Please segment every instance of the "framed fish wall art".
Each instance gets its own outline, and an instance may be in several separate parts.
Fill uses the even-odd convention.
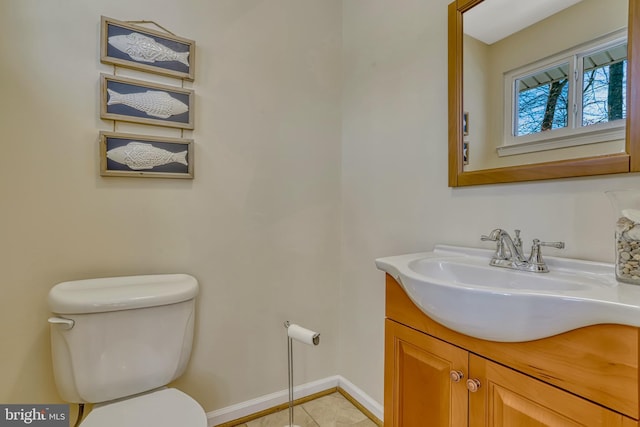
[[[194,81],[195,71],[195,42],[191,40],[147,28],[137,25],[112,19],[102,16],[101,21],[101,62],[155,73]]]
[[[101,74],[101,118],[186,129],[194,129],[194,90],[164,85],[133,79]]]
[[[102,131],[99,139],[100,147],[100,176],[155,177],[162,178],[185,178],[190,179],[194,178],[193,165],[193,140],[139,135],[124,133],[108,132]]]

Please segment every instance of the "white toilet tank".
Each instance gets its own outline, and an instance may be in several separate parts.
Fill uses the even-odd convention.
[[[49,291],[49,306],[54,315],[50,320],[53,368],[56,384],[61,397],[66,401],[80,403],[85,402],[98,403],[133,395],[166,385],[183,373],[190,357],[194,328],[195,298],[198,292],[198,283],[194,277],[183,274],[169,274],[93,279],[60,283]]]

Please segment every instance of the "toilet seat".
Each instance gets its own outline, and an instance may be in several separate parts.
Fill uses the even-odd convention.
[[[174,388],[167,388],[130,398],[94,407],[81,424],[81,427],[185,427],[207,427],[207,420],[204,410],[195,400],[186,394]]]

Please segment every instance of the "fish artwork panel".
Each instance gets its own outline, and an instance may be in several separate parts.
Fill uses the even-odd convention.
[[[108,98],[107,106],[111,105],[122,104],[143,112],[150,116],[165,119],[169,118],[172,116],[182,114],[189,111],[189,107],[184,103],[173,97],[168,92],[150,90],[142,92],[122,94],[107,88]]]
[[[109,37],[108,42],[111,46],[128,55],[134,60],[142,62],[153,63],[160,61],[177,61],[189,67],[189,52],[178,52],[158,42],[153,38],[134,32],[124,35],[118,35]]]
[[[106,157],[113,161],[127,166],[133,170],[146,170],[171,163],[179,163],[188,167],[187,156],[188,151],[177,152],[173,152],[156,147],[151,144],[136,141],[132,141],[125,145],[117,147],[107,151]]]

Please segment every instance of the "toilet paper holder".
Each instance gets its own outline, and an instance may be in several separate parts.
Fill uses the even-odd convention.
[[[316,346],[319,344],[320,334],[292,323],[291,324],[288,320],[284,322],[284,326],[287,330],[288,368],[288,381],[289,403],[289,423],[286,427],[300,427],[293,424],[294,391],[293,378],[293,339],[306,344]]]
[[[318,345],[320,340],[320,333],[315,332],[295,324],[290,323],[288,320],[284,322],[284,326],[287,330],[288,337],[296,340],[303,343],[311,345]]]

